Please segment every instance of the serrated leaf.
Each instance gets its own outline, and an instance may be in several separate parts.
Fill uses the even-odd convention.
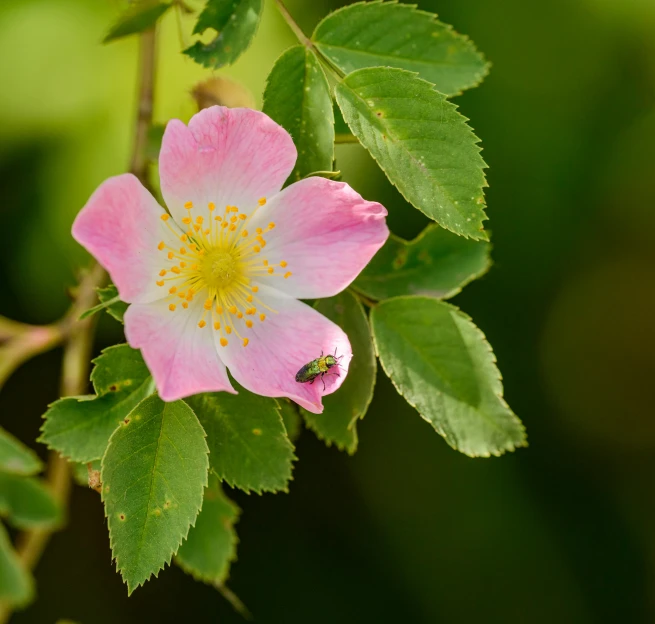
[[[449,298],[459,293],[464,286],[486,272],[490,265],[490,244],[483,241],[475,241],[454,235],[436,225],[429,225],[418,237],[411,241],[407,241],[392,234],[383,247],[373,258],[358,277],[352,287],[371,299],[379,300],[398,296],[423,294],[439,298]]]
[[[102,42],[107,43],[114,40],[130,35],[145,31],[153,27],[156,23],[172,5],[172,3],[165,3],[154,0],[135,0],[130,3],[130,7],[123,13]]]
[[[340,326],[347,334],[351,344],[353,355],[347,378],[336,392],[323,398],[324,410],[322,414],[313,414],[303,409],[301,410],[307,426],[329,445],[333,443],[341,450],[345,450],[352,454],[356,451],[358,442],[356,422],[365,415],[373,395],[377,367],[370,329],[366,315],[361,303],[351,292],[345,291],[336,296],[318,301],[314,307],[325,316]]]
[[[60,524],[62,520],[61,509],[53,497],[49,489],[39,479],[6,473],[0,473],[0,516],[7,518],[12,525],[18,528],[51,528]]]
[[[302,429],[302,423],[299,411],[299,407],[293,402],[285,398],[278,398],[277,400],[281,415],[289,440],[293,443],[299,436]]]
[[[168,564],[194,523],[202,504],[203,490],[207,484],[208,450],[204,432],[191,408],[182,401],[166,403],[154,395],[140,403],[112,436],[102,461],[102,495],[109,527],[111,548],[118,570],[127,584],[129,594]]]
[[[319,51],[346,74],[362,68],[377,67],[394,67],[418,73],[420,77],[435,85],[438,91],[447,95],[454,95],[479,84],[488,72],[488,64],[469,39],[455,32],[452,27],[437,20],[435,14],[417,10],[416,6],[392,2],[363,2],[347,6],[329,15],[316,26],[312,39]]]
[[[210,475],[209,484],[205,490],[202,509],[198,516],[194,527],[190,529],[187,539],[178,550],[175,561],[185,572],[191,575],[197,580],[213,585],[223,583],[228,576],[230,565],[236,558],[236,549],[238,540],[234,525],[238,520],[240,509],[224,493],[216,476]]]
[[[34,592],[33,578],[20,561],[13,548],[5,527],[0,522],[0,603],[17,607],[24,606],[32,600]]]
[[[108,348],[94,361],[96,365],[90,377],[99,396],[78,398],[70,397],[59,400],[52,404],[44,416],[45,420],[39,440],[69,459],[79,462],[87,462],[102,458],[110,437],[116,428],[141,401],[154,392],[154,383],[139,351],[124,344]]]
[[[495,364],[495,357],[482,332],[474,325],[469,317],[450,304],[427,297],[399,297],[379,303],[371,312],[371,322],[377,351],[383,368],[400,394],[444,437],[450,446],[472,457],[496,455],[526,444],[524,427],[502,398],[503,391],[500,374]]]
[[[287,182],[297,181],[314,172],[331,170],[334,158],[334,123],[332,102],[328,82],[315,54],[305,46],[299,45],[289,49],[277,60],[268,78],[264,96],[263,112],[287,130],[293,139],[298,152],[298,158],[294,168]]]
[[[41,471],[44,466],[34,451],[20,442],[19,440],[0,427],[0,471],[21,475],[32,475]]]
[[[116,287],[112,283],[110,285],[104,288],[98,288],[97,293],[102,306],[105,308],[108,314],[120,322],[123,323],[124,314],[128,308],[128,304],[120,300]]]
[[[404,70],[385,68],[360,69],[346,77],[336,88],[336,98],[345,119],[353,133],[372,155],[390,180],[409,202],[443,227],[460,235],[476,239],[487,239],[482,223],[485,218],[483,189],[486,185],[483,169],[486,165],[481,157],[477,138],[455,106],[433,88],[431,84]]]
[[[231,486],[247,491],[264,492],[287,491],[287,484],[291,477],[293,459],[293,446],[289,440],[276,401],[240,389],[238,396],[223,392],[199,394],[186,399],[197,415],[207,434],[207,440],[210,450],[210,466],[217,475]]]
[[[205,44],[199,40],[183,52],[189,56],[198,63],[209,68],[218,68],[234,63],[237,59],[249,46],[253,39],[259,24],[263,8],[263,0],[208,0],[195,25],[193,33],[200,35],[210,28],[215,30],[218,34],[210,42]]]

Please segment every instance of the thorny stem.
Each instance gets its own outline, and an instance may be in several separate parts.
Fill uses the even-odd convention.
[[[81,313],[92,306],[96,299],[96,288],[106,282],[106,271],[96,263],[81,281],[74,302],[62,320],[51,326],[36,327],[0,318],[0,340],[7,339],[7,343],[1,347],[4,351],[2,365],[0,369],[0,383],[24,361],[63,342],[64,346],[61,385],[62,397],[82,394],[86,390],[95,323],[95,317],[79,320]],[[152,29],[141,34],[139,92],[139,102],[132,159],[130,170],[147,187],[148,164],[146,153],[148,131],[152,120],[156,42],[155,31]],[[16,551],[19,559],[27,570],[34,569],[52,534],[52,530],[36,529],[19,534],[16,541]],[[47,481],[55,498],[63,508],[67,507],[71,487],[70,472],[67,460],[51,451],[47,471]],[[7,622],[12,612],[11,606],[0,603],[0,624]],[[8,352],[12,358],[7,367],[4,356]]]

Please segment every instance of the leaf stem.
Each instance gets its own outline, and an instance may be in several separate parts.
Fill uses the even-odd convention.
[[[0,338],[11,335],[11,342],[29,337],[28,342],[13,348],[17,354],[4,371],[0,366],[0,382],[20,364],[31,357],[65,341],[62,369],[61,387],[62,397],[83,394],[87,385],[95,323],[95,317],[78,320],[81,313],[93,305],[96,298],[96,289],[106,281],[106,272],[99,264],[95,264],[80,282],[75,300],[62,320],[51,326],[32,326],[0,318]],[[130,170],[148,188],[147,134],[152,121],[154,83],[154,75],[156,63],[156,31],[152,29],[141,34],[139,92],[139,99],[133,151]],[[36,529],[19,534],[16,541],[16,549],[19,560],[28,569],[33,569],[38,562],[52,534],[52,530]],[[67,507],[71,486],[69,462],[55,452],[50,452],[47,471],[47,481],[55,498],[63,507]],[[13,610],[7,603],[0,603],[0,624],[6,624]]]
[[[275,3],[280,13],[296,36],[301,43],[310,49],[314,48],[313,42],[306,36],[298,24],[293,18],[284,4],[282,0],[275,0]]]

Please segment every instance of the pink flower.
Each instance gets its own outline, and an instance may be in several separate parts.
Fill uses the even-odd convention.
[[[170,217],[135,177],[127,174],[108,179],[97,189],[75,220],[72,234],[108,271],[122,299],[131,304],[125,315],[125,333],[130,346],[140,348],[162,399],[171,401],[205,391],[234,391],[225,367],[244,388],[264,396],[288,397],[314,413],[322,412],[322,395],[334,392],[345,379],[352,354],[348,337],[338,326],[299,300],[334,296],[348,286],[387,239],[385,207],[365,200],[346,184],[313,176],[281,190],[298,156],[290,135],[263,113],[247,109],[231,109],[215,106],[193,116],[188,127],[176,119],[167,124],[159,159],[162,194],[170,211]],[[341,357],[339,374],[329,374],[312,384],[295,382],[295,373],[320,354],[335,353]]]

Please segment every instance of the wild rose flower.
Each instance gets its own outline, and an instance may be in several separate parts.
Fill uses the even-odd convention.
[[[141,350],[162,399],[171,401],[208,390],[234,392],[225,367],[244,388],[264,396],[288,397],[314,413],[322,412],[322,395],[334,392],[345,379],[352,354],[348,337],[338,326],[299,300],[334,296],[348,286],[388,238],[385,207],[365,200],[346,184],[313,176],[281,190],[298,157],[290,135],[263,113],[247,109],[231,109],[215,106],[197,113],[187,126],[177,120],[170,121],[164,134],[159,163],[162,194],[171,214],[166,213],[135,176],[128,174],[110,178],[98,188],[74,221],[73,235],[108,271],[123,301],[131,304],[124,317],[127,343]],[[302,384],[295,381],[295,372],[323,352],[341,355],[339,374],[326,374],[324,383]]]

